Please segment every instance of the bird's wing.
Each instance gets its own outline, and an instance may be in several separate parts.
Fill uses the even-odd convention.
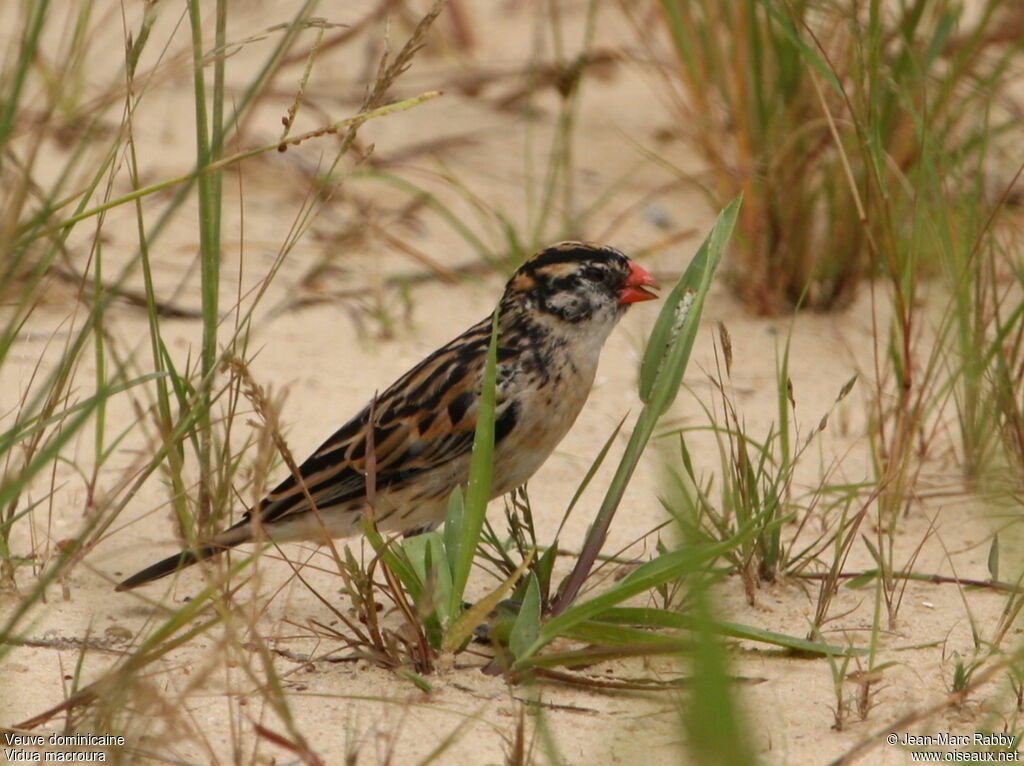
[[[471,451],[477,417],[482,370],[490,337],[490,321],[488,317],[423,360],[323,443],[298,469],[298,475],[287,476],[241,523],[256,513],[264,524],[274,523],[311,510],[310,498],[319,512],[338,506],[356,507],[366,500],[366,476],[371,409],[375,486],[377,491],[396,490],[467,455]],[[496,412],[496,443],[510,431],[518,414],[515,401],[504,398]],[[502,357],[513,353],[502,348]]]

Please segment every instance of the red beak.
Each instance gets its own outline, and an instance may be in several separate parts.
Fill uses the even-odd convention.
[[[624,285],[618,294],[618,304],[625,304],[656,299],[657,295],[643,288],[652,287],[657,288],[657,284],[652,275],[635,262],[629,261],[630,273]]]

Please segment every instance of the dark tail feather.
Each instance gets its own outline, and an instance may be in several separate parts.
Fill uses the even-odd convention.
[[[214,537],[210,542],[195,549],[184,550],[160,561],[144,569],[120,583],[115,590],[120,591],[128,590],[166,576],[223,552],[228,549],[250,539],[248,518]]]
[[[146,583],[159,579],[199,562],[225,550],[223,546],[205,546],[195,550],[185,550],[162,560],[144,569],[123,581],[116,587],[116,591],[125,591]]]

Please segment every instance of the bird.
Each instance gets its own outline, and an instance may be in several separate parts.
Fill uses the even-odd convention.
[[[411,534],[433,528],[443,521],[451,491],[467,482],[492,322],[491,314],[419,362],[349,420],[234,525],[144,569],[117,585],[118,592],[136,588],[247,542],[325,541],[325,536],[347,537],[359,532],[368,503],[368,471],[373,470],[373,517],[380,531]],[[499,301],[491,500],[523,485],[539,469],[572,426],[590,394],[603,344],[632,303],[656,299],[657,283],[648,271],[612,246],[568,240],[539,250],[512,274]]]

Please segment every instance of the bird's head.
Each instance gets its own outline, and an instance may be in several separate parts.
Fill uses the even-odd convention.
[[[655,280],[648,272],[615,248],[582,242],[569,241],[553,245],[538,252],[520,266],[508,282],[502,300],[502,311],[513,310],[533,312],[543,321],[579,325],[580,329],[607,325],[609,331],[631,303],[656,299],[656,295],[646,288],[656,287]]]

